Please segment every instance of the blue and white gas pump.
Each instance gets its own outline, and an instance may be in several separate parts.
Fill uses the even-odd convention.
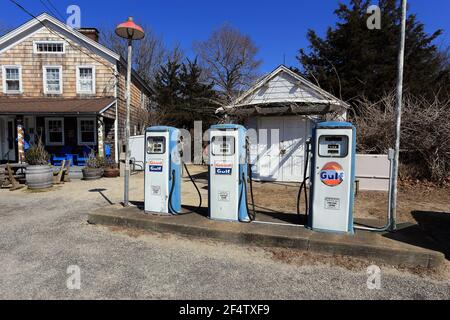
[[[157,126],[146,129],[145,137],[145,211],[149,213],[154,213],[163,215],[167,214],[175,215],[181,213],[181,166],[180,131],[174,127]]]
[[[355,174],[356,140],[355,128],[351,123],[341,122],[324,122],[317,124],[313,130],[312,145],[312,158],[310,179],[311,185],[309,219],[309,225],[313,230],[352,234],[354,232],[353,217]]]
[[[248,222],[250,221],[247,208],[247,191],[248,175],[247,154],[246,135],[247,131],[243,126],[231,124],[213,125],[209,131],[209,139],[210,143],[209,148],[209,215],[211,219],[220,220]]]

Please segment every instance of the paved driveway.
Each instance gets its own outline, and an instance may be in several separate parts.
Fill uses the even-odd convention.
[[[94,208],[119,202],[122,196],[122,179],[108,180],[89,182],[78,181],[62,186],[51,192],[40,193],[0,190],[0,299],[103,299],[107,298],[130,299],[297,299],[382,299],[422,299],[427,298],[450,299],[448,272],[439,275],[421,276],[388,268],[382,268],[381,290],[368,290],[367,285],[366,263],[349,264],[350,269],[330,265],[334,259],[326,259],[322,261],[320,257],[304,256],[297,252],[258,249],[194,239],[180,238],[174,236],[108,229],[86,224],[87,212]],[[71,275],[67,273],[68,266],[78,266],[81,273],[81,290],[68,289],[67,281]],[[131,200],[142,201],[143,180],[141,175],[131,177]],[[185,201],[195,205],[197,200],[193,191]],[[340,265],[347,266],[346,261],[340,260]]]

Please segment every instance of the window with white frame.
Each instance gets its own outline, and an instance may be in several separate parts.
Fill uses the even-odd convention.
[[[45,121],[45,129],[46,145],[51,146],[60,146],[64,145],[64,119],[62,118],[46,118]]]
[[[3,66],[3,92],[6,93],[12,93],[16,94],[22,92],[22,73],[21,66]]]
[[[94,118],[78,118],[78,144],[81,145],[95,145],[97,140],[96,137],[96,122]]]
[[[44,93],[47,94],[62,94],[62,67],[60,66],[44,66],[44,78]]]
[[[92,66],[78,66],[77,69],[77,93],[86,94],[94,94],[95,92],[95,68]]]
[[[65,47],[64,42],[60,41],[37,41],[35,42],[34,43],[34,52],[38,54],[61,54],[65,53]]]

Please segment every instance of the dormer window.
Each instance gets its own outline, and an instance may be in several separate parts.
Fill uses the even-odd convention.
[[[37,41],[35,42],[34,43],[34,52],[38,54],[64,54],[65,52],[65,47],[64,42],[60,41]]]
[[[21,66],[3,66],[2,70],[3,78],[3,92],[6,94],[18,94],[22,93],[22,71]]]

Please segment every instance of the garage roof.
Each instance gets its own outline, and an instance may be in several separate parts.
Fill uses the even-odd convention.
[[[232,105],[217,109],[217,113],[238,114],[284,114],[288,113],[303,114],[321,114],[335,111],[348,109],[349,105],[340,99],[325,91],[283,65],[281,65],[272,72],[260,80],[251,88],[237,99],[236,99]]]

